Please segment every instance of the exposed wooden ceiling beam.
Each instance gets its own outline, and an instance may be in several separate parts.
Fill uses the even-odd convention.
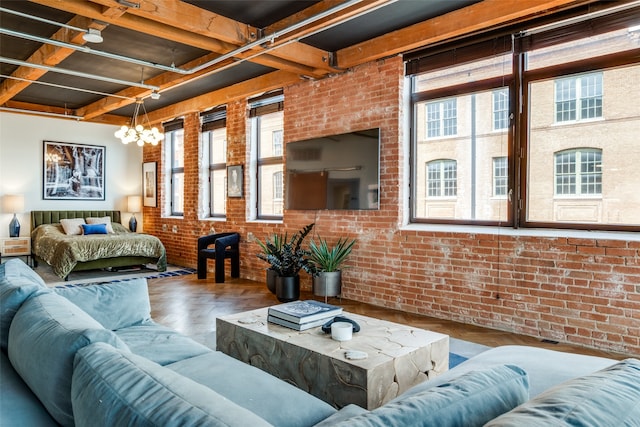
[[[300,81],[300,76],[293,73],[282,71],[277,71],[258,77],[195,97],[152,112],[147,114],[151,123],[160,123],[191,112],[197,112],[205,110],[214,106],[224,104],[253,95],[280,88]]]
[[[174,18],[170,25],[166,23],[168,19],[164,14],[157,20],[153,19],[153,13],[147,12],[139,15],[134,13],[135,9],[129,9],[125,8],[127,13],[112,18],[103,15],[106,6],[100,3],[112,5],[116,8],[123,8],[118,3],[112,0],[75,0],[71,2],[63,0],[29,0],[35,3],[96,19],[103,19],[105,22],[135,31],[151,35],[220,54],[225,54],[238,48],[241,42],[232,43],[212,37],[212,33],[205,31],[194,32],[184,29],[181,21]],[[299,43],[295,43],[269,52],[250,60],[256,63],[273,68],[277,68],[284,63],[287,70],[307,74],[312,73],[316,78],[335,71],[328,62],[329,52]],[[198,8],[202,13],[210,18],[219,16]],[[250,53],[238,55],[238,58],[248,57]],[[189,4],[177,1],[180,6]],[[295,69],[296,64],[300,64],[298,70]]]
[[[280,37],[275,40],[275,44],[286,42],[293,39],[299,39],[312,34],[320,30],[328,28],[335,24],[343,22],[377,8],[385,4],[390,3],[390,0],[364,0],[328,15]],[[264,30],[265,36],[269,36],[301,22],[312,17],[328,11],[346,2],[346,0],[325,0],[325,1],[315,4],[304,10],[268,26]]]
[[[246,44],[256,39],[258,34],[258,29],[245,24],[205,10],[190,4],[176,0],[134,0],[140,6],[136,8],[125,8],[127,14],[138,16],[173,27],[180,28],[189,32],[212,38],[236,45]],[[114,0],[90,0],[91,2],[108,7],[124,7]]]
[[[29,80],[34,81],[38,79],[48,72],[46,69],[35,68],[23,66],[19,66],[12,74],[12,76],[21,80],[5,79],[0,86],[0,105],[5,103],[30,85]],[[54,66],[60,63],[74,52],[75,50],[68,48],[50,45],[41,45],[27,60],[27,62],[41,65]],[[82,45],[87,43],[82,37],[84,33],[79,31],[69,30],[63,27],[50,38],[60,41]],[[68,24],[80,28],[88,28],[103,29],[105,25],[88,18],[77,16],[69,20]]]
[[[76,114],[84,117],[88,120],[135,102],[134,100],[111,97],[105,97],[98,101],[76,110]],[[182,75],[170,72],[166,72],[145,81],[150,85],[159,87],[161,92],[164,90],[170,89],[191,80],[202,76],[210,72],[212,69],[204,69],[191,75]],[[137,87],[130,87],[116,93],[115,95],[131,98],[146,98],[151,94],[151,90]],[[211,54],[195,60],[186,64],[189,67],[195,67],[215,57],[215,54]],[[229,60],[225,63],[221,63],[220,66],[224,66],[233,62],[233,60]]]
[[[384,35],[341,50],[337,52],[337,59],[338,67],[344,69],[385,57],[390,56],[444,41],[490,29],[528,20],[538,16],[555,12],[571,7],[592,3],[598,0],[521,0],[515,1],[493,0],[483,0],[483,1],[399,30]]]

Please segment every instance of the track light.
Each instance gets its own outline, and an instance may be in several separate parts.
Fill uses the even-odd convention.
[[[150,96],[152,100],[155,100],[160,99],[161,94],[157,91],[153,91]]]

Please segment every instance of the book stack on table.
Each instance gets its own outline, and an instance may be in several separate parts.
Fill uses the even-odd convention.
[[[273,306],[268,308],[268,321],[283,326],[300,331],[315,327],[322,326],[325,322],[342,313],[342,308],[340,307],[312,300],[307,300],[303,301],[296,301]]]

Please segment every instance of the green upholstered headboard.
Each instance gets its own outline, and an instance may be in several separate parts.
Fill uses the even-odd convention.
[[[62,211],[59,210],[55,211],[31,211],[31,222],[32,230],[43,224],[50,224],[59,223],[61,219],[85,218],[90,217],[102,217],[107,216],[111,217],[112,222],[121,223],[121,215],[120,211],[110,210],[91,210],[87,211],[83,210],[76,210]]]

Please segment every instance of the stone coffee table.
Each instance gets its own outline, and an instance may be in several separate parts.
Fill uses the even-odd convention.
[[[449,336],[442,334],[351,313],[342,314],[360,324],[361,330],[348,341],[336,341],[318,327],[299,332],[267,321],[267,308],[216,318],[217,349],[239,360],[257,367],[304,390],[338,408],[353,403],[367,409],[375,409],[417,384],[442,373],[448,369],[449,348]],[[367,359],[349,360],[345,358],[345,350],[365,351],[368,355]]]

